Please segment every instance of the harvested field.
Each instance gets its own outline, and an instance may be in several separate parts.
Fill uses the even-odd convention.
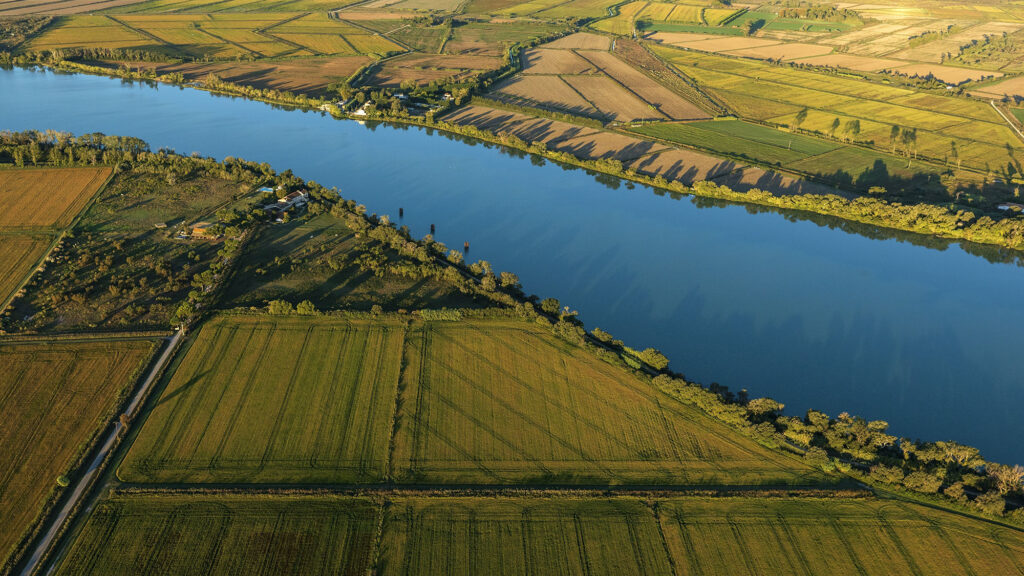
[[[594,34],[579,32],[558,39],[544,45],[545,48],[554,49],[566,49],[601,50],[606,51],[611,48],[611,38]]]
[[[411,80],[420,84],[426,84],[434,80],[455,79],[468,77],[483,71],[493,70],[501,67],[502,62],[501,58],[480,55],[408,54],[388,59],[372,75],[366,82],[375,86],[398,87],[404,81]]]
[[[582,116],[594,116],[600,113],[572,87],[560,77],[554,76],[521,76],[510,79],[496,87],[497,94],[510,98],[513,102],[559,110]]]
[[[0,229],[53,228],[64,228],[69,226],[109,177],[112,169],[105,167],[92,168],[83,167],[79,168],[29,168],[0,170],[0,204],[5,207],[0,213]]]
[[[651,510],[640,500],[629,498],[614,499],[442,498],[400,499],[386,511],[381,562],[378,573],[384,576],[409,576],[417,574],[482,574],[525,575],[529,574],[590,575],[672,575],[672,562],[662,541],[657,522]]]
[[[306,94],[322,94],[330,84],[349,77],[362,66],[369,63],[370,59],[365,56],[343,56],[341,57],[290,59],[273,62],[223,62],[174,64],[168,65],[143,62],[135,63],[127,63],[132,69],[155,69],[160,75],[180,71],[188,80],[200,80],[212,73],[229,82],[261,88],[268,88]]]
[[[670,553],[680,573],[753,575],[770,574],[1020,574],[1024,558],[1024,536],[1021,532],[913,504],[878,500],[821,500],[730,498],[701,500],[697,499],[668,499],[659,503],[660,524]]]
[[[694,42],[718,38],[719,36],[711,34],[676,32],[657,32],[646,37],[650,40],[667,44],[678,45]]]
[[[1,234],[0,243],[3,247],[3,258],[0,258],[0,311],[4,308],[24,280],[35,270],[35,266],[47,251],[53,241],[52,237],[17,234]]]
[[[612,79],[604,76],[567,76],[562,79],[595,106],[601,115],[616,121],[627,121],[665,119],[665,115],[657,111],[654,107],[640,99]]]
[[[970,69],[934,64],[910,64],[891,68],[891,70],[900,74],[923,77],[933,76],[943,82],[950,84],[960,84],[985,78],[997,78],[1004,75],[998,72]]]
[[[797,59],[797,63],[819,66],[843,68],[859,71],[872,72],[876,72],[888,68],[892,68],[906,63],[896,60],[855,55],[849,54],[828,54],[828,55]]]
[[[989,98],[1000,99],[1006,96],[1012,97],[1024,98],[1024,77],[1015,77],[979,88],[972,90],[971,95],[984,98]]]
[[[206,324],[159,397],[117,475],[129,482],[181,482],[298,483],[379,481],[383,478],[401,357],[403,326],[397,322],[366,322],[278,317],[242,317],[222,316]]]
[[[463,321],[459,323],[430,322],[414,326],[407,337],[403,392],[391,466],[399,482],[428,483],[619,484],[635,482],[647,484],[779,484],[821,482],[822,477],[787,456],[772,452],[730,431],[697,410],[677,402],[645,382],[554,336],[534,323],[518,321]]]
[[[1008,34],[1021,29],[1022,24],[1018,23],[996,22],[987,22],[918,46],[901,51],[893,55],[894,57],[911,61],[937,63],[942,62],[944,55],[948,53],[956,54],[961,46],[969,44],[975,40],[981,40],[986,36],[1000,36],[1004,33]]]
[[[636,69],[609,52],[584,51],[579,54],[599,68],[601,72],[609,76],[630,90],[667,117],[676,120],[688,120],[710,118],[708,114],[695,105]]]
[[[84,450],[112,414],[118,400],[134,382],[132,378],[151,354],[153,343],[145,340],[93,341],[58,340],[50,342],[14,343],[0,341],[0,412],[4,417],[0,432],[0,501],[0,566],[22,535],[36,519],[55,490],[57,477],[71,471]]]
[[[725,52],[744,49],[751,49],[779,45],[778,41],[747,37],[718,37],[708,39],[700,40],[679,44],[680,46],[691,49],[709,52]]]
[[[471,125],[497,133],[508,133],[529,142],[543,142],[550,147],[556,147],[559,142],[579,136],[598,134],[598,130],[557,121],[529,116],[524,114],[480,106],[470,105],[456,110],[442,119],[460,125]]]
[[[687,185],[691,185],[695,182],[714,178],[728,173],[741,166],[732,161],[717,158],[689,150],[672,149],[645,156],[634,161],[626,166],[640,173],[652,176],[660,176],[670,181],[680,181]]]
[[[161,52],[169,52],[169,47],[154,39],[143,35],[102,16],[71,16],[61,18],[55,23],[44,29],[42,33],[26,42],[22,48],[35,51],[82,47],[89,48],[105,48],[112,49],[143,48]]]
[[[66,15],[77,14],[85,12],[94,12],[107,9],[132,5],[147,1],[144,0],[11,0],[0,3],[0,16],[17,16],[33,14]]]
[[[784,60],[792,60],[829,54],[833,51],[832,47],[815,44],[799,43],[783,43],[728,51],[727,54],[761,59]]]
[[[745,166],[734,171],[712,179],[716,184],[725,186],[737,192],[745,192],[755,189],[770,192],[777,195],[796,195],[811,194],[822,195],[831,194],[848,197],[852,197],[853,195],[825,185],[800,179],[777,172],[749,166]]]
[[[612,159],[627,162],[648,154],[667,149],[664,145],[620,134],[608,132],[599,132],[594,134],[578,136],[574,138],[564,140],[554,145],[557,150],[567,152],[584,159]]]
[[[525,65],[522,74],[553,74],[557,75],[566,74],[572,75],[596,73],[596,68],[589,62],[573,51],[568,50],[532,49],[524,52]]]
[[[327,574],[363,576],[371,564],[378,507],[367,499],[324,496],[164,495],[116,495],[101,502],[88,521],[57,573],[63,575],[103,575],[141,573],[157,576],[176,576],[184,574],[224,575],[294,575]]]

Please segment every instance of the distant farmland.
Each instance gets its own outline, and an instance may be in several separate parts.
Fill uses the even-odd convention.
[[[0,204],[5,208],[0,213],[0,228],[13,229],[49,227],[67,227],[102,185],[110,174],[110,167],[95,168],[30,168],[10,170],[0,170]]]
[[[57,478],[68,471],[113,408],[116,400],[133,382],[131,378],[151,353],[153,343],[140,340],[125,340],[110,342],[61,340],[56,342],[0,343],[0,414],[5,415],[0,427],[0,520],[0,566],[26,529],[31,525],[56,487]]]
[[[409,332],[403,384],[404,389],[392,467],[399,482],[568,484],[577,483],[717,484],[806,483],[823,479],[797,461],[768,450],[653,389],[630,374],[556,338],[535,324],[520,322],[466,322],[456,323],[428,323]]]
[[[202,329],[155,405],[118,474],[123,480],[137,482],[369,482],[383,479],[401,355],[403,326],[397,322],[358,322],[261,317],[227,317],[214,320]]]
[[[146,496],[115,496],[101,503],[86,524],[84,534],[78,539],[57,574],[84,575],[139,574],[177,576],[185,574],[222,575],[286,575],[329,574],[363,576],[370,562],[378,511],[368,500],[353,498],[285,496],[205,496],[150,495]]]

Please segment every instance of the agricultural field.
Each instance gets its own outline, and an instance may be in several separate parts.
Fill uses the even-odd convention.
[[[462,293],[449,283],[438,279],[415,279],[382,270],[380,275],[361,267],[360,263],[380,253],[386,256],[388,265],[400,265],[410,260],[366,237],[356,238],[352,230],[338,219],[328,214],[298,218],[264,229],[250,244],[236,274],[226,289],[225,300],[232,306],[266,306],[267,302],[281,298],[297,303],[308,299],[319,309],[343,309],[368,311],[376,304],[387,310],[435,308],[473,308],[491,305],[490,301],[482,297]]]
[[[23,229],[56,229],[68,227],[106,181],[112,171],[108,167],[84,168],[31,168],[0,170],[0,203],[5,207],[0,213],[0,229],[9,231]]]
[[[32,14],[63,15],[76,14],[86,12],[93,12],[106,9],[121,7],[141,2],[145,0],[56,0],[52,1],[30,0],[8,0],[0,4],[0,17],[15,17]]]
[[[244,317],[222,316],[206,324],[155,402],[138,437],[117,473],[126,482],[271,483],[348,483],[381,481],[384,477],[402,353],[404,326],[398,321],[359,321],[273,317]]]
[[[659,528],[651,509],[638,499],[494,498],[421,498],[400,500],[386,510],[379,573],[383,576],[409,576],[417,574],[557,574],[572,575],[673,574],[672,562],[658,532]]]
[[[456,81],[469,78],[483,72],[500,68],[502,64],[501,58],[493,56],[467,54],[461,55],[409,53],[389,59],[378,65],[366,81],[367,85],[396,88],[405,82],[411,81],[419,85],[424,85],[434,81]]]
[[[119,13],[176,14],[201,14],[279,12],[286,13],[323,12],[336,9],[354,3],[355,0],[341,0],[335,1],[319,0],[145,0],[140,2],[133,2],[127,5],[109,9],[108,12]]]
[[[57,491],[57,478],[70,473],[91,441],[112,414],[119,400],[134,383],[133,377],[149,357],[154,346],[151,341],[138,339],[84,340],[42,340],[15,342],[0,339],[0,412],[4,417],[0,430],[0,443],[4,448],[0,453],[0,566]]]
[[[966,167],[982,170],[997,169],[1008,160],[1024,154],[1024,145],[991,107],[986,102],[924,94],[907,89],[809,71],[778,67],[755,61],[656,47],[657,51],[681,72],[691,78],[742,116],[785,127],[797,127],[796,116],[800,109],[808,108],[807,120],[798,124],[800,129],[871,145],[880,151],[897,152],[945,163],[951,159],[951,142],[955,142],[958,160]],[[914,140],[892,142],[890,132],[893,125],[913,132]],[[856,134],[842,131],[854,121],[860,124]],[[830,126],[838,120],[839,126],[834,132]],[[1001,164],[992,165],[994,159]]]
[[[557,338],[533,323],[496,321],[462,322],[458,323],[428,322],[413,327],[407,337],[405,365],[392,465],[396,480],[404,483],[561,484],[805,484],[828,481],[801,464],[739,436],[695,410],[670,399],[638,379]]]
[[[80,536],[57,572],[61,576],[126,574],[142,572],[156,576],[245,574],[266,576],[321,574],[362,576],[371,562],[379,507],[366,499],[325,496],[205,495],[146,494],[142,495],[116,495],[103,501],[92,514]]]
[[[46,253],[53,242],[53,238],[48,236],[24,234],[7,234],[0,232],[0,242],[3,246],[4,257],[0,259],[0,311],[4,308],[17,291],[27,276],[34,271],[36,266]]]
[[[493,95],[510,103],[548,109],[613,122],[628,122],[640,120],[695,119],[709,117],[705,111],[646,74],[638,71],[609,51],[610,45],[608,38],[587,33],[577,33],[548,43],[537,49],[526,51],[524,55],[525,66],[522,73],[496,87]]]
[[[378,56],[405,51],[399,45],[371,31],[329,18],[325,14],[230,13],[226,14],[129,14],[66,17],[29,42],[25,48],[29,50],[49,50],[67,48],[132,48],[170,56],[220,60],[243,57],[264,58],[287,56],[346,56],[369,55]]]

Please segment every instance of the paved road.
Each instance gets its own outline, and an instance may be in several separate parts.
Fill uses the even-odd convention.
[[[1003,118],[1022,140],[1024,140],[1024,132],[1021,131],[1010,118],[1007,117],[1002,110],[998,108],[995,102],[990,100],[990,104],[1002,118]]]
[[[112,449],[123,426],[118,419],[104,441],[99,451],[75,486],[70,496],[58,514],[53,519],[49,528],[37,545],[20,576],[30,576],[37,570],[40,560],[53,544],[57,535],[90,486],[93,479],[98,473],[103,463]],[[171,357],[181,339],[183,332],[179,330],[175,333],[129,404],[125,412],[130,418],[137,412],[142,401]]]

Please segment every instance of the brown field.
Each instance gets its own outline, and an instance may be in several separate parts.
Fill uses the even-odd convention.
[[[829,55],[811,57],[796,60],[797,63],[821,66],[844,68],[859,71],[876,72],[888,68],[892,68],[904,64],[904,62],[896,60],[848,54],[827,54]]]
[[[476,55],[408,54],[387,60],[372,74],[367,83],[377,86],[396,87],[405,81],[412,80],[422,85],[435,80],[456,79],[473,75],[482,71],[495,70],[503,64],[501,58]]]
[[[155,68],[158,74],[180,72],[189,80],[200,80],[212,73],[216,74],[225,81],[262,88],[281,90],[305,94],[321,94],[329,84],[349,77],[360,67],[370,62],[370,58],[363,56],[343,56],[341,57],[293,59],[272,62],[236,62],[161,64],[156,65],[146,62],[127,62],[126,65],[132,68],[151,69]]]
[[[446,121],[461,125],[471,125],[497,133],[508,133],[529,142],[543,142],[550,147],[556,147],[557,143],[574,137],[596,134],[598,130],[557,121],[534,117],[518,113],[480,106],[471,105],[460,108],[443,118]]]
[[[609,50],[611,46],[611,38],[594,34],[580,32],[569,35],[544,45],[546,48],[555,49]]]
[[[728,54],[762,59],[789,60],[825,55],[832,52],[832,47],[817,44],[799,43],[783,43],[729,51]]]
[[[521,101],[538,106],[567,111],[575,114],[587,116],[595,115],[599,112],[573,88],[560,77],[552,76],[524,76],[513,78],[501,84],[497,90],[499,94],[511,96],[514,101]]]
[[[609,52],[585,51],[579,53],[603,72],[631,90],[648,103],[655,106],[658,111],[675,120],[703,119],[711,117],[698,107],[636,69]]]
[[[573,51],[568,50],[534,49],[523,52],[525,63],[523,74],[567,74],[574,75],[595,73],[596,69],[592,64]]]
[[[957,84],[973,80],[978,80],[987,77],[997,78],[1004,75],[999,72],[977,70],[934,64],[920,63],[922,64],[910,64],[891,68],[895,72],[912,76],[926,77],[930,75],[946,83]]]
[[[1024,77],[1015,77],[981,88],[976,89],[970,92],[974,96],[985,98],[993,98],[1000,99],[1005,96],[1015,97],[1015,96],[1024,98]]]
[[[667,44],[681,44],[717,38],[720,37],[712,34],[688,33],[666,32],[657,32],[646,37],[647,39]]]
[[[850,195],[831,187],[788,176],[772,171],[767,171],[756,167],[746,166],[713,179],[715,183],[726,186],[736,191],[745,192],[754,189],[758,189],[782,195],[787,194],[834,194],[842,196]]]
[[[23,533],[33,522],[56,487],[57,476],[68,472],[88,440],[96,434],[121,393],[132,384],[131,377],[152,351],[152,342],[141,340],[122,340],[110,342],[64,340],[54,342],[0,343],[0,414],[5,415],[0,430],[0,522],[0,566]]]
[[[110,168],[33,168],[0,170],[0,206],[5,207],[0,213],[0,228],[67,227],[104,183],[111,172]]]
[[[359,21],[368,20],[399,20],[415,18],[417,15],[404,12],[398,12],[374,10],[348,9],[333,12],[339,17],[345,20]]]
[[[750,49],[780,44],[777,41],[746,37],[716,37],[714,38],[681,43],[679,45],[686,48],[710,52],[723,52],[744,49]]]
[[[982,40],[986,35],[993,36],[999,36],[1005,33],[1009,34],[1021,28],[1021,24],[1017,23],[990,22],[971,27],[965,30],[922,45],[895,53],[893,56],[901,59],[920,62],[940,63],[946,53],[956,53],[961,46],[968,44],[973,40]]]
[[[44,0],[11,0],[0,3],[0,16],[15,16],[32,14],[65,15],[96,11],[139,3],[147,0],[58,0],[54,1]]]
[[[594,105],[603,114],[617,121],[630,121],[644,119],[666,119],[664,115],[645,102],[641,100],[610,78],[601,76],[566,76],[564,80]]]
[[[2,310],[24,280],[34,269],[36,264],[46,252],[54,239],[44,236],[35,236],[16,234],[9,235],[0,235],[0,244],[3,248],[3,256],[0,260],[0,310]]]
[[[633,160],[650,153],[668,149],[665,145],[635,138],[615,133],[599,132],[591,135],[585,135],[566,140],[555,146],[559,151],[569,152],[578,157],[586,159],[605,159],[610,158],[625,162]]]
[[[741,165],[732,161],[720,159],[694,151],[679,149],[672,149],[641,157],[626,166],[640,173],[652,176],[661,176],[670,181],[676,180],[688,185],[698,181],[707,180],[727,174]]]

